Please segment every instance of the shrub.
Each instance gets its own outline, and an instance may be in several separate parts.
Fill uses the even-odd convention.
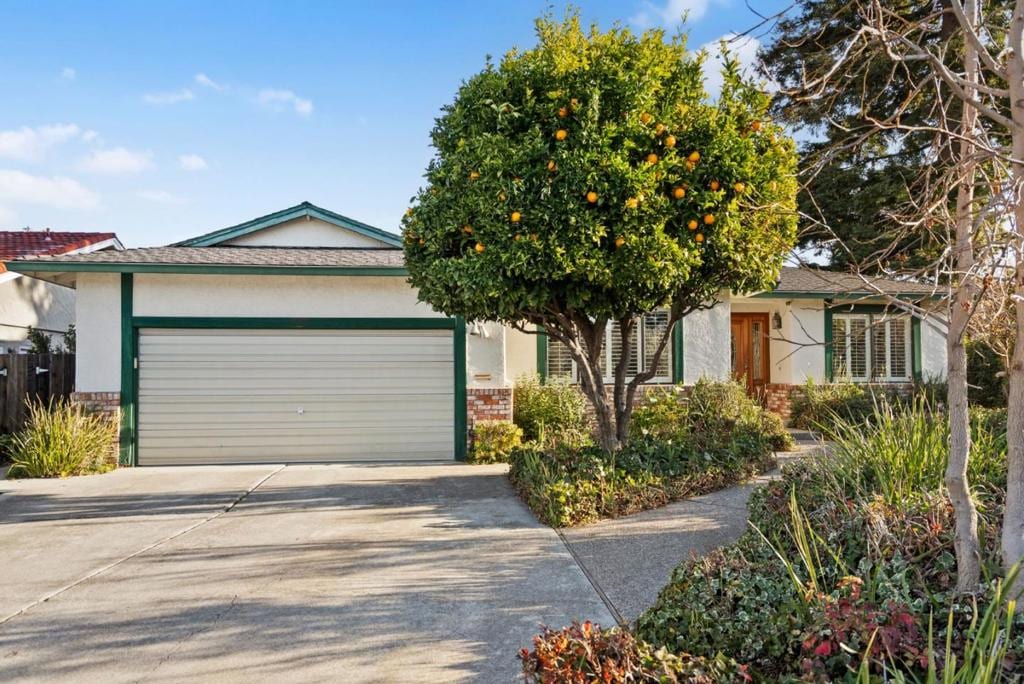
[[[695,438],[700,438],[708,448],[729,441],[746,441],[755,443],[757,448],[761,448],[761,444],[767,444],[771,450],[784,450],[793,447],[793,441],[779,416],[765,409],[747,394],[746,388],[741,383],[734,381],[717,382],[701,379],[693,387],[689,396],[689,432]]]
[[[847,422],[862,423],[872,411],[875,403],[874,395],[865,386],[849,382],[842,382],[819,384],[809,379],[800,392],[794,395],[791,410],[791,422],[796,427],[809,430],[831,425],[837,418]]]
[[[81,407],[65,402],[58,402],[47,405],[40,402],[28,402],[28,419],[23,429],[9,436],[6,447],[13,463],[7,477],[61,477],[106,471],[116,466],[117,422],[106,416],[88,413]]]
[[[542,633],[534,638],[533,650],[521,649],[520,656],[526,681],[536,684],[554,682],[687,682],[695,684],[706,684],[750,681],[745,668],[724,657],[703,658],[686,655],[673,655],[663,651],[655,651],[633,637],[629,632],[618,628],[603,629],[588,622],[576,622],[562,630],[552,630],[545,627]]]
[[[474,425],[472,445],[469,455],[469,462],[478,464],[503,463],[507,461],[508,456],[512,450],[520,446],[523,431],[512,422],[501,420],[480,420]]]
[[[517,380],[514,389],[513,422],[522,429],[524,440],[552,442],[562,438],[577,444],[586,442],[590,432],[586,409],[586,400],[576,387],[565,382],[553,381],[543,383],[535,376],[523,376]]]
[[[630,425],[630,433],[633,438],[649,437],[664,440],[678,438],[687,431],[687,400],[682,386],[675,385],[669,388],[658,388],[648,391],[636,405]]]

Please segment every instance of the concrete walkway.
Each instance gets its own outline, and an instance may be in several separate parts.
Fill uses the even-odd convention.
[[[622,518],[606,520],[582,527],[561,529],[560,533],[594,585],[606,600],[619,622],[625,625],[634,622],[644,610],[653,604],[662,588],[667,584],[675,567],[688,557],[699,556],[736,540],[748,529],[747,502],[753,489],[780,475],[777,470],[741,485]],[[779,463],[820,453],[820,445],[799,444],[796,451],[777,454]]]
[[[528,646],[540,623],[559,627],[577,618],[613,625],[611,614],[555,532],[539,524],[511,490],[503,466],[436,465],[142,468],[68,480],[0,481],[0,578],[0,681],[59,681],[90,682],[181,681],[510,682],[519,675],[518,648]]]

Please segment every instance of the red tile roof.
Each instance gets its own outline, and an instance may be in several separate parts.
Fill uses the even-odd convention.
[[[32,256],[59,255],[81,249],[97,243],[113,239],[117,236],[113,233],[89,232],[58,232],[38,231],[0,231],[0,272],[7,270],[3,262]]]

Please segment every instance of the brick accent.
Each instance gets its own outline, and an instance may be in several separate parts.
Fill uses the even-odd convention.
[[[512,388],[467,388],[467,427],[471,433],[476,422],[480,420],[512,420],[513,394]]]
[[[72,392],[71,397],[72,403],[80,405],[88,410],[109,415],[112,415],[118,412],[120,408],[120,392]]]
[[[787,384],[765,384],[763,391],[763,403],[766,408],[782,417],[783,420],[787,425],[791,419],[793,395],[800,392],[800,386]]]

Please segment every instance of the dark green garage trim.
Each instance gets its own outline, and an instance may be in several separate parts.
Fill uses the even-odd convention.
[[[684,353],[683,319],[676,322],[672,335],[671,342],[672,364],[672,382],[676,384],[683,383],[685,370]],[[543,328],[537,327],[538,332],[536,336],[536,366],[538,375],[543,383],[547,378],[548,337]]]
[[[217,329],[231,330],[252,329],[390,330],[453,330],[454,398],[454,456],[457,461],[465,461],[467,442],[466,327],[463,318],[272,318],[234,317],[133,317],[131,303],[131,274],[122,275],[122,409],[121,457],[123,465],[138,465],[137,434],[137,375],[138,334],[141,328]],[[127,286],[128,294],[126,307],[125,290]]]
[[[67,261],[34,261],[7,261],[7,268],[13,272],[28,274],[35,273],[92,272],[115,273],[151,273],[204,275],[208,274],[225,275],[304,275],[339,276],[408,276],[408,270],[404,267],[344,267],[236,265],[224,264],[160,264],[79,262]]]

